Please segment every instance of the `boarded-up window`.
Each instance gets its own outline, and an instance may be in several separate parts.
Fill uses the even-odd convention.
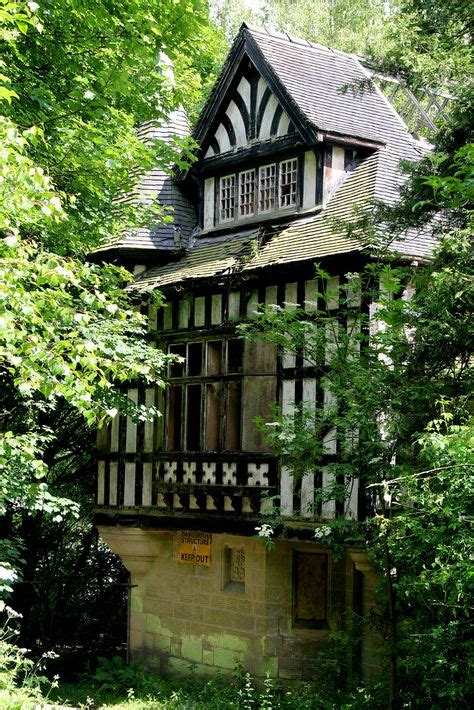
[[[167,449],[169,450],[176,451],[181,450],[182,432],[182,387],[171,385],[168,389],[167,433]]]
[[[327,628],[328,568],[328,558],[326,554],[307,553],[296,551],[294,555],[294,580],[293,613],[295,627],[317,628]]]
[[[236,451],[240,449],[240,434],[241,402],[241,383],[240,382],[228,382],[226,386],[226,396],[225,409],[226,413],[225,420],[224,445],[224,449],[228,451]]]
[[[206,419],[205,442],[205,449],[209,451],[216,451],[221,449],[221,418],[222,396],[222,383],[211,383],[206,385]]]
[[[201,418],[201,385],[187,385],[187,392],[186,421],[186,449],[189,451],[196,451],[200,450]]]

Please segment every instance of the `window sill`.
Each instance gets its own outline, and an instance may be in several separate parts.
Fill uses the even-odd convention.
[[[322,211],[324,205],[320,204],[313,207],[304,209],[296,209],[292,208],[284,210],[277,210],[248,218],[244,218],[230,222],[221,223],[213,227],[203,229],[195,235],[197,240],[211,236],[223,234],[235,231],[244,231],[253,228],[258,227],[263,223],[289,220],[293,221],[300,218],[309,217]]]

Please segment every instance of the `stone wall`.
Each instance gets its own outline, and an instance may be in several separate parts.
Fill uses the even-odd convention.
[[[179,562],[180,532],[143,530],[138,528],[100,527],[100,534],[121,558],[131,574],[132,589],[130,649],[132,660],[142,659],[156,672],[183,675],[188,675],[192,666],[198,675],[232,674],[238,664],[260,678],[268,672],[273,678],[317,680],[324,667],[318,657],[321,650],[327,647],[330,631],[343,628],[349,619],[345,611],[352,603],[354,562],[349,556],[338,561],[328,558],[328,628],[294,628],[294,602],[293,555],[295,550],[328,553],[327,548],[315,544],[280,540],[274,550],[268,552],[261,540],[236,535],[216,534],[212,536],[211,567],[203,567]],[[229,574],[230,549],[243,551],[245,558],[245,582],[231,580]],[[363,656],[371,655],[371,659],[363,659],[362,668],[365,676],[371,675],[370,666],[378,664],[376,642],[372,637],[362,648]],[[365,584],[364,612],[372,598],[370,588]]]

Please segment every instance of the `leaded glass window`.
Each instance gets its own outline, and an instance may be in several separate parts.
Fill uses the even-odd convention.
[[[263,212],[272,211],[275,207],[276,175],[276,164],[269,165],[260,167],[259,174],[259,211]]]
[[[239,213],[241,217],[244,217],[253,215],[255,211],[255,170],[251,170],[240,173],[239,180]]]
[[[233,220],[235,215],[235,175],[231,175],[220,178],[220,209],[219,213],[221,222],[224,222]]]
[[[279,180],[279,207],[284,208],[294,206],[296,205],[297,189],[297,159],[290,159],[280,163]]]

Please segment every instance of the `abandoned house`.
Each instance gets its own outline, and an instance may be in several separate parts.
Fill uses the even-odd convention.
[[[378,84],[365,92],[341,89],[365,81],[370,74],[359,58],[307,42],[242,26],[192,134],[199,147],[195,164],[174,179],[154,170],[144,180],[163,203],[174,206],[174,223],[131,234],[99,250],[99,257],[123,263],[136,274],[135,288],[144,296],[158,288],[167,298],[164,310],[148,305],[149,335],[160,349],[183,356],[183,362],[171,365],[165,391],[129,386],[128,395],[133,401],[157,405],[164,416],[138,425],[125,416],[116,417],[109,428],[99,433],[96,523],[103,539],[122,559],[131,576],[130,652],[159,672],[187,674],[192,664],[198,674],[231,673],[238,663],[254,674],[289,679],[312,679],[318,676],[317,654],[327,643],[331,630],[344,625],[345,611],[368,612],[374,604],[374,573],[365,555],[351,546],[339,560],[314,535],[315,527],[342,514],[354,519],[363,513],[363,493],[354,481],[343,506],[331,500],[315,506],[315,491],[330,484],[323,474],[313,473],[298,481],[272,452],[253,418],[268,415],[268,405],[276,401],[285,409],[302,400],[326,402],[315,371],[298,358],[282,355],[265,342],[247,343],[236,337],[236,325],[254,314],[258,303],[311,308],[316,287],[314,265],[317,261],[340,283],[364,263],[360,238],[348,234],[338,221],[352,219],[355,207],[397,199],[401,160],[418,160],[426,149],[402,119]],[[288,522],[287,536],[269,551],[254,532],[268,503],[263,494],[278,496],[281,513]],[[354,654],[354,667],[368,680],[376,671],[378,637],[368,628]],[[166,126],[143,126],[142,135],[185,135],[188,129],[184,111],[176,111]],[[424,258],[433,246],[424,235],[410,235],[397,248],[409,259]],[[327,459],[338,455],[335,436],[327,444]],[[428,110],[416,113],[429,123]]]

